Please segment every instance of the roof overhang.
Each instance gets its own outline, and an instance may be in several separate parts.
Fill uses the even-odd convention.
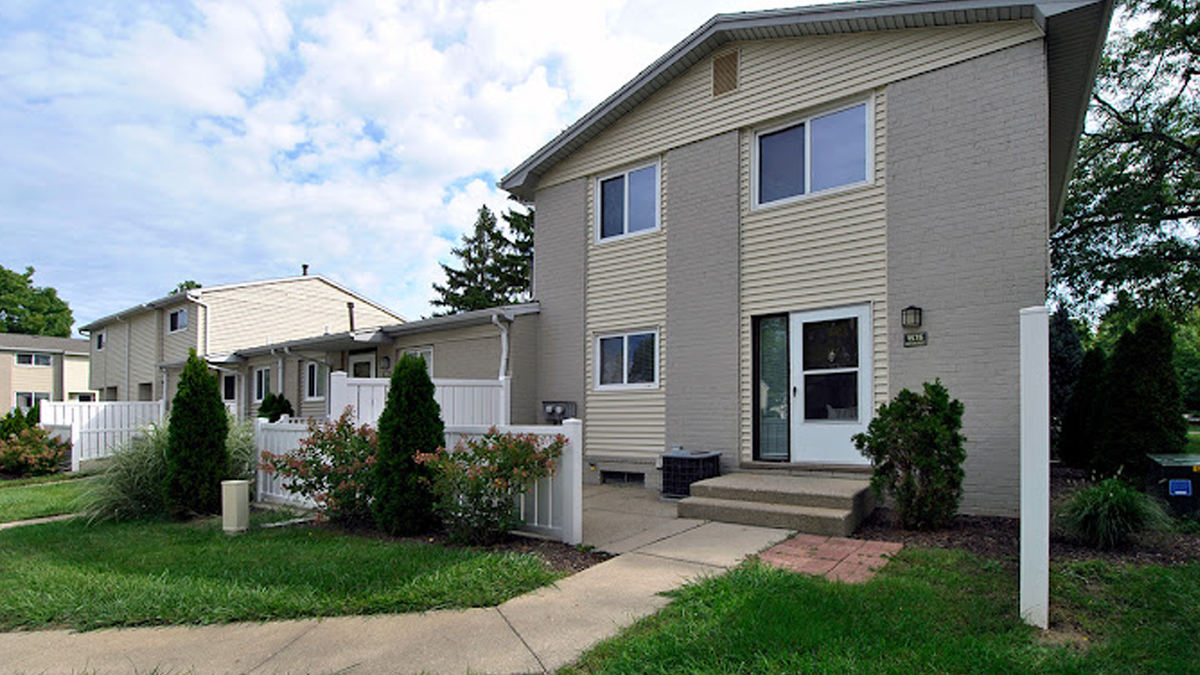
[[[1050,105],[1050,177],[1051,215],[1056,217],[1063,199],[1113,7],[1113,0],[1045,0],[1029,2],[986,0],[882,0],[716,15],[631,80],[507,174],[498,185],[526,202],[533,199],[541,176],[684,72],[728,43],[747,40],[772,39],[1024,20],[1035,21],[1047,35]]]

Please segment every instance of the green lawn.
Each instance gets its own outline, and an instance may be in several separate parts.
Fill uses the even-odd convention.
[[[40,483],[12,485],[0,482],[0,523],[71,513],[75,510],[78,497],[87,488],[88,480],[70,480],[50,483]]]
[[[261,528],[233,538],[222,534],[219,522],[180,524],[162,521],[88,525],[80,519],[0,531],[0,629],[62,627],[88,629],[112,626],[219,623],[232,621],[417,611],[494,605],[555,580],[558,576],[535,556],[490,553],[351,536],[318,527]]]
[[[1113,566],[1102,562],[1057,567],[1053,576],[1052,621],[1063,624],[1072,640],[1044,640],[1017,619],[1016,573],[997,563],[956,551],[907,549],[867,585],[845,585],[750,564],[678,592],[671,605],[587,653],[568,673],[821,673],[850,673],[912,675],[931,673],[1074,673],[1096,675],[1123,673],[1194,673],[1200,660],[1200,609],[1200,564],[1171,568]]]

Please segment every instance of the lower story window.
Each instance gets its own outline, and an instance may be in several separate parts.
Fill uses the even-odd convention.
[[[50,400],[50,394],[45,392],[15,392],[15,406],[22,411],[26,411],[34,407],[42,401],[46,401]]]
[[[254,371],[254,398],[256,402],[261,402],[271,391],[270,383],[271,375],[271,368],[259,368]]]
[[[658,364],[657,343],[657,331],[650,331],[601,336],[597,338],[596,345],[597,372],[596,381],[598,387],[654,387],[657,383]]]
[[[323,364],[312,362],[306,364],[306,399],[312,400],[323,399],[326,393],[327,367]]]

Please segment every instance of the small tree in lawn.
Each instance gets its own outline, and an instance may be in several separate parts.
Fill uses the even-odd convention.
[[[440,416],[440,407],[434,399],[434,388],[422,357],[406,354],[401,357],[392,374],[387,400],[378,424],[378,446],[374,472],[373,509],[377,526],[386,533],[398,536],[422,533],[432,529],[436,523],[433,507],[434,497],[431,491],[432,472],[430,468],[415,461],[417,455],[434,451],[445,444],[443,423]]]
[[[173,399],[168,432],[167,462],[164,499],[168,511],[174,518],[185,518],[192,515],[218,513],[220,506],[220,482],[225,476],[229,466],[226,444],[228,420],[216,377],[210,373],[204,361],[192,350],[181,374],[177,393]]]

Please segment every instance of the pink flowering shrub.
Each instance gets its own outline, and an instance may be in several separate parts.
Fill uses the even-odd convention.
[[[71,443],[50,436],[44,428],[33,426],[20,431],[5,439],[0,439],[0,472],[21,476],[34,476],[55,473],[69,458]]]
[[[415,461],[432,467],[434,474],[432,489],[437,499],[434,510],[442,519],[452,540],[473,544],[491,544],[519,524],[515,508],[515,500],[532,481],[552,475],[555,463],[567,441],[562,435],[545,440],[534,434],[500,433],[493,427],[486,435],[459,442],[453,450],[439,448],[434,452],[417,454]]]
[[[283,479],[283,487],[313,500],[317,505],[318,518],[350,526],[368,526],[373,522],[369,491],[372,468],[375,462],[377,444],[376,431],[367,425],[356,428],[352,422],[352,411],[349,407],[334,421],[308,420],[309,436],[300,441],[300,447],[289,453],[276,454],[265,451],[261,454],[262,471],[279,474]]]

